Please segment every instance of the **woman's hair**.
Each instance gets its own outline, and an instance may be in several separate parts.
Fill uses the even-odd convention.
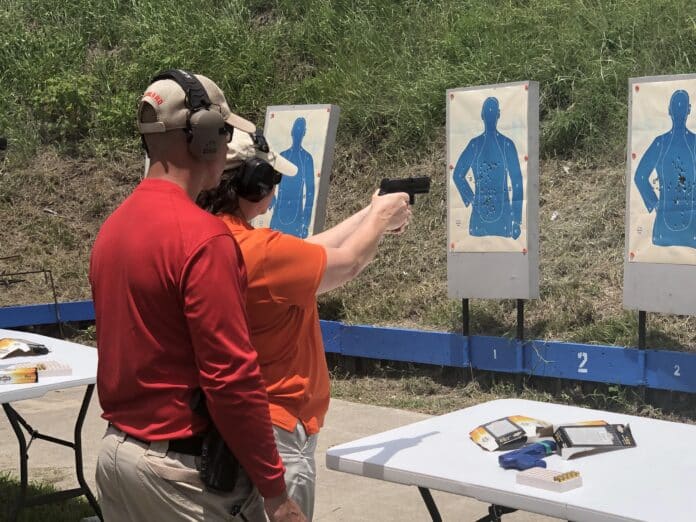
[[[240,173],[241,167],[236,168],[224,171],[219,185],[213,189],[201,192],[196,201],[197,205],[207,211],[213,214],[225,213],[228,214],[234,214],[239,207],[239,198],[236,188],[236,181]]]

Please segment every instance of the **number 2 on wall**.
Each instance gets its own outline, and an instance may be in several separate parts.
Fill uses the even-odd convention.
[[[680,371],[680,366],[678,365],[674,365],[674,374],[672,375],[679,377],[681,376]]]
[[[580,359],[580,363],[578,367],[578,373],[588,373],[588,369],[585,367],[587,363],[588,359],[588,354],[585,352],[578,352],[577,354],[577,358]]]

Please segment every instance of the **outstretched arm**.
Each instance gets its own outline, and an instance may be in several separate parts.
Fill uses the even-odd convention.
[[[476,144],[475,146],[473,138],[468,144],[460,156],[454,169],[453,176],[453,180],[457,188],[464,203],[468,207],[473,201],[474,197],[474,193],[466,179],[466,175],[472,164],[475,156]]]
[[[354,278],[371,262],[375,255],[381,238],[387,231],[402,228],[409,220],[411,213],[408,202],[408,195],[404,193],[396,193],[380,196],[375,193],[370,206],[351,234],[346,238],[338,248],[326,247],[327,265],[316,294],[321,294],[341,286]],[[362,211],[353,216],[359,215]]]
[[[335,226],[321,233],[306,238],[307,242],[318,244],[323,246],[336,248],[340,247],[343,243],[358,227],[370,210],[370,205],[367,206]]]
[[[508,139],[506,141],[506,162],[508,174],[510,178],[512,189],[512,217],[513,221],[512,225],[512,237],[515,239],[519,238],[521,226],[523,203],[524,198],[523,187],[523,180],[517,151],[513,141]]]
[[[636,170],[634,180],[637,188],[648,211],[651,212],[656,208],[658,202],[658,198],[653,188],[650,183],[649,178],[656,166],[658,161],[661,145],[661,140],[659,136],[651,144],[641,159]]]

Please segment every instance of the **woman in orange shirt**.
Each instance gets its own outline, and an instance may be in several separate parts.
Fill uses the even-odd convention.
[[[293,176],[298,171],[294,165],[270,149],[262,136],[236,132],[229,146],[225,173],[218,188],[203,194],[199,200],[201,206],[221,217],[239,244],[247,270],[248,280],[247,309],[252,344],[257,350],[260,367],[267,388],[271,418],[279,451],[286,467],[285,475],[288,493],[301,507],[308,519],[312,519],[314,499],[316,438],[328,409],[330,393],[328,373],[315,296],[341,286],[357,276],[374,257],[381,238],[387,232],[400,232],[406,227],[411,215],[407,193],[373,195],[371,204],[331,229],[304,239],[269,229],[251,227],[250,220],[268,211],[277,185],[284,175]]]

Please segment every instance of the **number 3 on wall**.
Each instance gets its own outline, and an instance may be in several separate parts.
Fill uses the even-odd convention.
[[[584,373],[582,374],[588,373],[588,368],[587,370],[586,365],[588,360],[588,356],[587,352],[577,352],[577,357],[580,361],[577,371],[579,373]]]

